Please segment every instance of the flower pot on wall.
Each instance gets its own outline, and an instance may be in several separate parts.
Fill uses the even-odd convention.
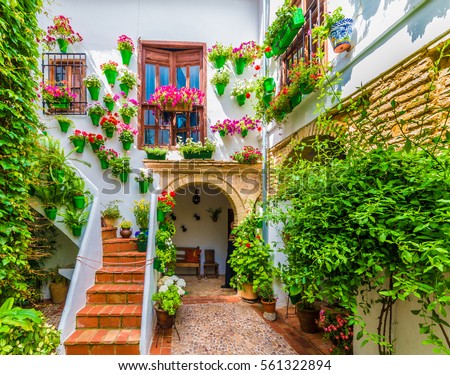
[[[95,126],[99,126],[99,123],[101,116],[97,114],[90,114],[89,116],[91,119],[93,125]]]
[[[271,93],[275,90],[275,86],[276,87],[274,78],[267,78],[266,80],[265,78],[263,85],[264,83],[264,89],[266,93]]]
[[[155,257],[153,261],[153,269],[159,272],[163,272],[164,271],[162,267],[162,263],[161,260]]]
[[[139,181],[139,192],[142,194],[144,194],[148,192],[149,186],[149,181]]]
[[[92,143],[90,143],[92,150],[95,152],[99,151],[100,147],[100,144]]]
[[[122,60],[122,64],[126,66],[128,66],[131,60],[132,54],[132,52],[127,50],[120,50],[120,52]]]
[[[117,71],[108,69],[107,68],[104,72],[105,75],[108,83],[110,86],[114,86],[116,81],[117,73],[118,75]]]
[[[167,154],[160,155],[156,155],[152,153],[147,153],[147,159],[152,160],[165,160],[167,155]]]
[[[130,125],[131,117],[126,115],[121,115],[123,122],[128,125],[129,123]]]
[[[101,169],[108,169],[109,167],[109,163],[105,160],[100,160],[101,165]]]
[[[157,221],[160,222],[164,222],[166,214],[166,213],[160,210],[157,210]]]
[[[128,96],[129,92],[130,89],[128,85],[126,84],[120,83],[122,84],[119,84],[120,89],[123,93],[124,91],[125,96]]]
[[[294,107],[295,107],[301,103],[302,99],[302,95],[303,94],[299,93],[295,95],[294,95],[290,98],[291,106]]]
[[[67,50],[69,43],[66,39],[58,38],[57,41],[57,43],[59,47],[61,53],[67,53]]]
[[[345,18],[331,26],[329,38],[333,46],[334,53],[341,53],[350,50],[352,46],[351,43],[353,24],[353,19],[349,18]]]
[[[68,130],[71,124],[70,123],[66,121],[60,121],[62,120],[58,121],[61,131],[61,132],[66,133],[67,133]]]
[[[244,139],[248,134],[248,129],[245,129],[241,130],[241,135]]]
[[[81,236],[82,230],[82,226],[72,226],[72,232],[73,236],[77,237]]]
[[[227,59],[227,57],[225,56],[219,56],[212,62],[214,67],[214,68],[219,69],[223,67],[224,66]]]
[[[107,109],[111,112],[113,111],[115,104],[114,102],[104,102],[105,105]]]
[[[198,153],[195,153],[183,152],[183,155],[184,159],[211,159],[212,157],[213,152],[211,151],[202,151]]]
[[[242,58],[237,58],[234,63],[235,71],[237,75],[241,75],[244,71],[247,62],[246,59]]]
[[[239,106],[243,106],[245,104],[246,98],[246,94],[240,94],[242,95],[237,95],[236,97],[237,103],[238,101]]]
[[[70,105],[70,102],[66,100],[61,100],[59,101],[49,102],[48,105],[50,108],[57,109],[68,109]]]
[[[114,136],[115,130],[113,129],[109,129],[105,131],[106,137],[108,138],[112,138]]]
[[[122,172],[119,174],[119,178],[122,183],[126,183],[128,180],[128,172]]]
[[[76,152],[79,153],[83,153],[85,145],[85,140],[74,139],[72,142],[76,149]]]
[[[122,145],[124,150],[128,150],[127,151],[131,149],[132,142],[128,141],[122,141]]]
[[[98,100],[100,91],[100,87],[88,87],[89,95],[90,93],[91,100],[96,101]]]
[[[50,220],[55,220],[57,215],[57,208],[45,208],[44,211],[46,215],[46,217]]]
[[[80,196],[74,196],[72,197],[75,208],[79,209],[83,209],[85,205],[85,199],[84,195]]]
[[[223,95],[225,90],[226,85],[224,84],[219,83],[215,85],[217,93],[219,96]]]

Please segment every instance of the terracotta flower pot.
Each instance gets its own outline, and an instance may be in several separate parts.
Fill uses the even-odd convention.
[[[157,318],[157,322],[160,327],[164,329],[166,328],[170,328],[174,325],[176,316],[176,314],[172,315],[169,315],[167,311],[161,310],[156,306],[154,307],[156,314]]]
[[[276,301],[268,302],[263,299],[262,298],[261,302],[265,311],[265,312],[270,313],[275,313],[276,303]]]
[[[255,300],[259,297],[258,296],[253,290],[253,284],[244,284],[239,292],[240,296],[245,300],[251,300],[249,301]]]
[[[123,228],[120,230],[120,234],[122,238],[130,238],[132,234],[132,232],[131,228]]]

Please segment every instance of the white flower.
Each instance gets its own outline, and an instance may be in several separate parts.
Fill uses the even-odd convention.
[[[158,285],[159,287],[165,284],[166,280],[170,277],[167,276],[162,277],[158,282]]]
[[[174,281],[170,278],[168,278],[165,282],[165,284],[163,285],[170,286],[174,284]]]
[[[179,279],[179,277],[175,275],[172,275],[170,278],[175,282],[177,282]]]
[[[181,297],[182,296],[185,294],[185,291],[180,287],[178,287],[178,293]]]
[[[182,288],[186,286],[186,283],[184,279],[179,279],[177,282],[177,286],[179,287],[183,287]]]
[[[168,291],[169,288],[167,287],[169,286],[163,285],[159,288],[159,292],[164,292]]]

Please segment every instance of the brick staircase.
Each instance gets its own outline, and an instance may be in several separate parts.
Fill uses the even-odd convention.
[[[109,227],[102,228],[103,250],[103,267],[97,271],[94,285],[87,292],[87,305],[76,314],[76,330],[65,342],[66,354],[71,355],[99,354],[104,355],[113,355],[117,354],[130,355],[139,354],[140,326],[141,321],[144,278],[145,253],[138,252],[136,240],[132,238],[128,239],[116,238],[116,228]]]

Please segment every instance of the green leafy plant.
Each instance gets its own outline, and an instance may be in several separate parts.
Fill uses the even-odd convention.
[[[14,303],[14,298],[8,298],[0,307],[0,355],[43,355],[54,354],[60,342],[60,333],[52,326],[47,323],[42,313],[33,309],[24,309],[20,307],[13,307]]]
[[[110,219],[116,220],[122,217],[118,204],[118,203],[122,201],[118,200],[114,200],[109,202],[108,203],[105,207],[105,205],[102,206],[106,208],[101,212],[102,217]]]
[[[279,7],[276,12],[276,17],[274,21],[270,24],[265,35],[263,47],[266,50],[272,46],[275,40],[276,36],[280,34],[283,30],[285,26],[293,16],[298,7],[292,5],[292,0],[285,0],[282,6]]]
[[[120,227],[122,229],[130,229],[132,226],[132,222],[127,220],[125,220],[121,222]]]
[[[72,119],[66,116],[62,115],[55,115],[54,118],[59,122],[63,122],[68,123],[72,126],[74,123]]]
[[[148,181],[146,182],[152,183],[153,181],[153,175],[151,170],[147,168],[140,168],[139,171],[139,175],[134,179],[138,182],[143,182]]]
[[[122,173],[131,173],[132,171],[130,164],[130,157],[126,155],[123,155],[125,156],[118,157],[111,159],[110,158],[109,165],[110,165],[112,174],[117,177],[118,176]]]
[[[231,56],[232,48],[232,46],[224,46],[223,44],[216,42],[216,44],[209,48],[208,47],[208,51],[207,55],[208,61],[213,62],[218,58],[223,56],[227,59]]]
[[[157,147],[143,147],[143,150],[149,155],[161,156],[165,156],[167,154],[168,150],[167,148]]]
[[[174,315],[182,303],[182,297],[185,293],[184,288],[186,284],[184,280],[185,279],[181,279],[174,275],[170,277],[163,277],[160,281],[158,291],[152,297],[153,301],[157,302],[157,308],[166,311],[170,315]]]
[[[210,215],[210,219],[211,218],[213,222],[217,222],[219,217],[222,212],[222,208],[220,207],[216,208],[208,208],[207,211]]]
[[[312,29],[312,34],[313,38],[317,39],[322,38],[327,38],[329,35],[332,26],[336,23],[340,21],[346,17],[343,13],[342,7],[338,7],[331,13],[325,13],[323,21],[320,25],[316,26]]]
[[[255,87],[255,82],[257,82],[253,79],[248,79],[246,80],[236,80],[234,84],[231,92],[231,96],[247,95],[248,99],[250,97],[250,93],[254,91],[256,86]]]
[[[100,79],[98,75],[94,74],[88,74],[83,80],[84,85],[87,87],[92,87],[101,88],[102,86],[101,80]]]
[[[271,283],[270,283],[264,282],[266,283],[262,283],[257,289],[257,292],[259,297],[266,302],[272,302],[276,301],[276,297],[272,286]]]
[[[119,82],[123,84],[126,84],[129,88],[131,90],[136,86],[138,85],[138,78],[136,74],[128,69],[122,69],[118,70],[121,75],[118,78]]]
[[[178,139],[177,147],[182,154],[185,153],[198,154],[202,152],[214,152],[216,148],[216,147],[215,143],[214,143],[208,139],[205,140],[204,145],[201,141],[196,142],[189,138],[188,138],[184,143],[180,137]]]
[[[74,227],[83,227],[87,225],[88,218],[89,216],[89,212],[85,210],[77,210],[67,209],[62,213],[58,215],[64,219],[60,221],[65,223],[64,224],[68,227],[67,228],[71,229]]]
[[[107,109],[99,102],[93,102],[95,103],[89,104],[86,108],[88,116],[89,115],[97,115],[102,116],[106,114],[107,113]]]
[[[214,85],[219,84],[228,85],[228,84],[230,80],[230,73],[229,69],[225,68],[223,68],[214,73],[213,77],[212,77],[210,82]]]
[[[134,201],[134,205],[132,211],[135,217],[136,224],[141,228],[147,228],[148,226],[149,220],[150,206],[150,202],[144,199],[143,199],[139,201]]]

